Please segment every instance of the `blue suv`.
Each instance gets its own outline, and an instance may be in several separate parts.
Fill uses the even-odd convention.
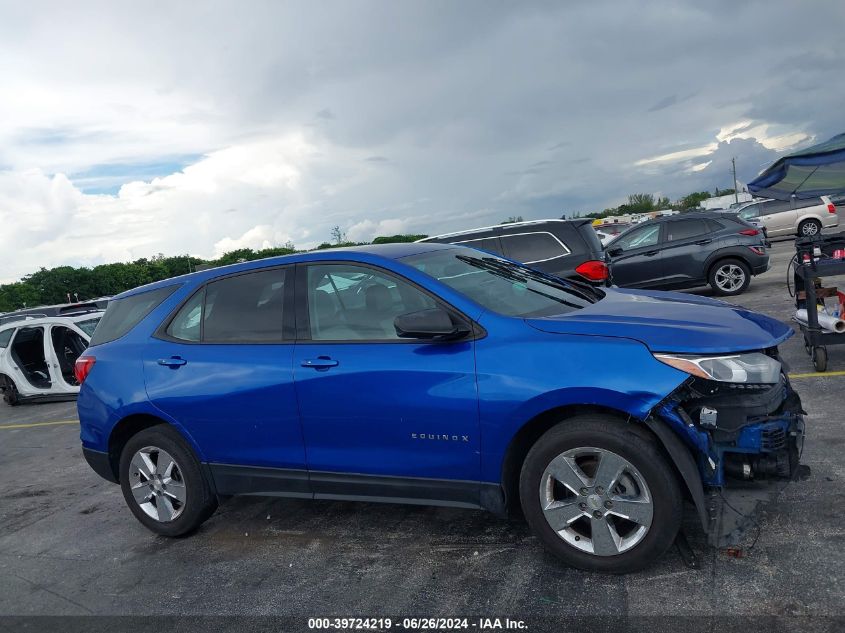
[[[160,535],[177,536],[193,531],[214,512],[221,497],[246,494],[321,499],[348,499],[482,508],[503,516],[521,510],[540,542],[565,562],[579,568],[619,572],[641,568],[665,552],[677,536],[685,503],[693,507],[713,545],[723,544],[743,527],[720,513],[733,488],[767,490],[796,473],[803,434],[802,407],[782,368],[776,347],[793,332],[779,321],[716,300],[680,294],[592,287],[562,280],[505,259],[463,246],[420,243],[323,251],[238,264],[159,282],[121,294],[111,302],[76,370],[81,389],[78,404],[84,455],[96,473],[121,485],[127,504],[142,524]]]

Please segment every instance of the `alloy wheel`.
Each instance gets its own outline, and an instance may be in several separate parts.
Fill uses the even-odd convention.
[[[131,492],[137,504],[148,516],[157,521],[168,522],[177,519],[185,508],[186,488],[181,468],[168,452],[153,446],[147,446],[137,451],[130,461],[129,474]]]
[[[738,265],[730,263],[720,266],[715,273],[715,282],[719,289],[726,292],[734,292],[740,288],[745,282],[746,278],[744,270]]]
[[[806,236],[811,236],[816,235],[819,231],[818,225],[814,222],[805,222],[801,228],[802,234]]]
[[[541,477],[539,493],[542,511],[551,528],[572,547],[591,554],[604,557],[617,555],[633,548],[643,540],[651,527],[654,513],[652,496],[644,478],[635,466],[616,453],[595,447],[581,447],[566,451],[552,460]]]

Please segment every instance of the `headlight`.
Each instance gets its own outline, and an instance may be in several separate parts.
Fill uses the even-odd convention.
[[[762,383],[775,384],[780,381],[781,363],[767,355],[757,352],[732,355],[717,356],[682,355],[672,354],[654,354],[655,358],[664,363],[694,376],[717,381],[735,383]]]

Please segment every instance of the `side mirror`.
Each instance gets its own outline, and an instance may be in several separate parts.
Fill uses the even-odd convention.
[[[394,325],[397,335],[401,338],[410,338],[434,340],[444,340],[460,338],[470,333],[470,329],[463,324],[455,324],[448,312],[440,308],[434,308],[404,314],[397,316],[394,321]]]
[[[608,250],[607,253],[609,256],[614,257],[619,256],[619,255],[623,254],[623,249],[619,247],[615,247]]]

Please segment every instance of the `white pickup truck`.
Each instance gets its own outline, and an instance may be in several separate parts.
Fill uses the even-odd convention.
[[[836,206],[826,195],[821,197],[805,200],[775,200],[769,199],[750,202],[729,211],[737,213],[741,219],[765,228],[767,237],[792,236],[811,236],[820,233],[823,228],[838,227],[838,215]]]

